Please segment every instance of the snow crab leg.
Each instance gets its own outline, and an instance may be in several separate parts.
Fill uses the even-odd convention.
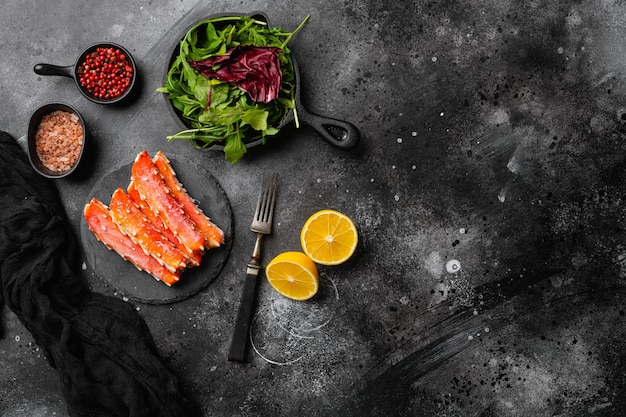
[[[140,196],[133,181],[131,181],[127,189],[128,195],[146,217],[170,242],[175,245],[178,250],[187,255],[188,266],[199,266],[201,258],[200,254],[193,255],[188,253],[186,248],[176,237],[171,230],[167,228],[159,216],[156,215],[145,201]]]
[[[202,254],[206,246],[206,239],[173,196],[160,175],[159,171],[145,150],[138,154],[132,167],[132,180],[140,196],[161,219],[187,249],[188,254]]]
[[[124,259],[130,262],[140,270],[145,271],[150,274],[156,279],[161,281],[170,286],[177,282],[181,278],[179,274],[173,273],[160,263],[153,257],[144,253],[140,246],[133,242],[131,238],[122,232],[112,218],[109,210],[106,205],[94,198],[84,207],[84,216],[89,227],[99,241],[101,241],[107,248],[116,252]]]
[[[112,196],[109,208],[113,221],[119,226],[121,230],[143,249],[145,253],[152,256],[169,270],[174,273],[181,273],[187,264],[187,257],[184,253],[179,251],[149,220],[140,210],[127,194],[121,188],[117,188]]]
[[[189,195],[178,179],[175,172],[166,156],[159,150],[152,159],[160,173],[166,185],[176,200],[181,206],[207,240],[207,249],[218,247],[224,242],[224,232],[207,217],[197,204]]]

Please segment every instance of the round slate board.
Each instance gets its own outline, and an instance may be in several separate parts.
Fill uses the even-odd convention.
[[[197,166],[191,168],[179,161],[169,158],[179,180],[187,190],[188,194],[198,202],[199,206],[208,217],[225,232],[225,242],[221,247],[209,250],[204,255],[199,266],[184,271],[179,282],[170,287],[157,280],[147,273],[137,269],[130,263],[95,238],[83,216],[80,228],[81,239],[88,263],[97,275],[123,295],[132,300],[150,304],[163,304],[176,302],[191,297],[207,287],[220,273],[229,255],[232,244],[233,216],[231,207],[226,194],[216,179],[206,170]],[[108,206],[113,192],[119,187],[126,189],[130,181],[132,162],[108,173],[95,184],[89,195],[89,199],[95,197]]]

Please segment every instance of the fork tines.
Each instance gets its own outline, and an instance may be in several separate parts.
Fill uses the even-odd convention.
[[[271,228],[275,204],[278,176],[276,173],[263,173],[261,183],[261,188],[254,217],[251,228],[256,229],[261,228],[265,229],[259,232],[262,233],[271,233]]]

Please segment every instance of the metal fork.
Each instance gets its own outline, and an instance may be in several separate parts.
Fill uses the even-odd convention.
[[[260,192],[253,220],[250,229],[257,234],[252,256],[247,266],[245,283],[228,357],[229,361],[245,362],[249,341],[250,324],[256,302],[256,294],[258,277],[261,266],[261,242],[263,236],[271,234],[278,178],[277,174],[262,174]]]

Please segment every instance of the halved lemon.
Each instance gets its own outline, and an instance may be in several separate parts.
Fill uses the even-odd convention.
[[[300,238],[302,247],[304,251],[315,263],[323,265],[337,265],[342,263],[349,259],[355,251],[358,241],[358,235],[357,230],[352,220],[347,215],[334,210],[326,209],[317,212],[307,219],[302,229]]]
[[[279,254],[268,263],[265,269],[265,274],[267,279],[273,288],[278,292],[288,298],[301,301],[310,299],[318,292],[319,284],[319,277],[317,268],[315,264],[308,256],[301,252],[290,251]]]

